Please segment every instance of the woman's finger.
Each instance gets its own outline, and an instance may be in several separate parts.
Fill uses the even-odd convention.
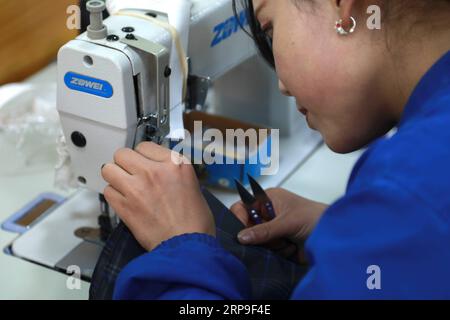
[[[128,173],[132,175],[139,174],[145,172],[145,168],[149,165],[149,160],[137,152],[126,148],[124,148],[117,151],[114,155],[114,162]]]
[[[126,195],[126,191],[130,185],[130,180],[132,176],[122,168],[115,164],[107,164],[102,168],[101,173],[105,181],[113,188],[119,192],[123,195]]]
[[[160,162],[164,162],[171,161],[172,157],[172,151],[166,148],[156,144],[152,142],[144,142],[142,143],[141,143],[135,148],[136,152],[137,152],[146,158],[153,161]]]
[[[246,209],[242,201],[240,201],[231,206],[230,211],[241,221],[244,226],[250,226],[250,220]]]
[[[255,245],[268,243],[272,240],[280,238],[288,237],[287,231],[289,227],[283,219],[275,218],[275,219],[265,223],[259,224],[241,231],[238,235],[239,241],[243,244],[251,244]]]
[[[104,190],[104,196],[109,205],[110,205],[119,216],[123,215],[123,210],[121,210],[125,207],[126,199],[120,192],[115,189],[110,185],[108,185]]]

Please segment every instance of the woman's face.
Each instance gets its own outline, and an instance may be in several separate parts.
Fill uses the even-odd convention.
[[[334,0],[253,0],[256,16],[262,27],[273,39],[273,47],[276,69],[280,82],[280,91],[296,98],[299,111],[305,114],[310,127],[321,132],[327,145],[334,151],[342,153],[350,152],[362,147],[391,129],[396,122],[383,94],[387,81],[383,77],[382,69],[388,68],[384,59],[386,48],[380,31],[369,30],[366,26],[366,9],[354,7],[354,11],[364,13],[360,17],[352,13],[358,23],[356,30],[353,34],[346,36],[339,36],[333,28],[340,17],[338,1]],[[366,1],[353,1],[360,6]],[[347,0],[340,0],[341,7]]]

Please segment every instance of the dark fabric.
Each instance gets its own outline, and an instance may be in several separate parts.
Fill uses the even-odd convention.
[[[268,249],[254,246],[243,246],[237,242],[237,233],[244,228],[240,221],[218,200],[206,190],[202,191],[209,205],[216,221],[217,237],[223,247],[243,262],[249,272],[251,279],[253,299],[288,299],[296,285],[307,271],[307,267],[298,265],[277,255]],[[120,223],[110,236],[105,246],[94,271],[91,283],[89,298],[96,300],[112,299],[116,279],[121,271],[130,261],[146,252],[138,243],[124,224]]]

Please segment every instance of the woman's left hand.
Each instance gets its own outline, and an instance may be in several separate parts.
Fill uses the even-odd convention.
[[[176,153],[154,143],[145,142],[138,145],[134,151],[130,149],[121,149],[114,154],[114,164],[107,164],[102,169],[102,176],[109,185],[104,189],[104,195],[109,204],[128,227],[142,247],[150,251],[162,242],[175,236],[187,233],[204,233],[215,236],[215,223],[208,205],[202,195],[199,184],[193,168],[187,159]]]

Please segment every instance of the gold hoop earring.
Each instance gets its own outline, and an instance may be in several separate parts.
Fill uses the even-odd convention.
[[[351,21],[352,21],[352,25],[350,29],[348,31],[344,29],[343,24],[343,20],[341,19],[337,21],[335,26],[336,32],[340,35],[347,35],[353,33],[355,30],[357,25],[356,20],[352,17],[350,17]]]

